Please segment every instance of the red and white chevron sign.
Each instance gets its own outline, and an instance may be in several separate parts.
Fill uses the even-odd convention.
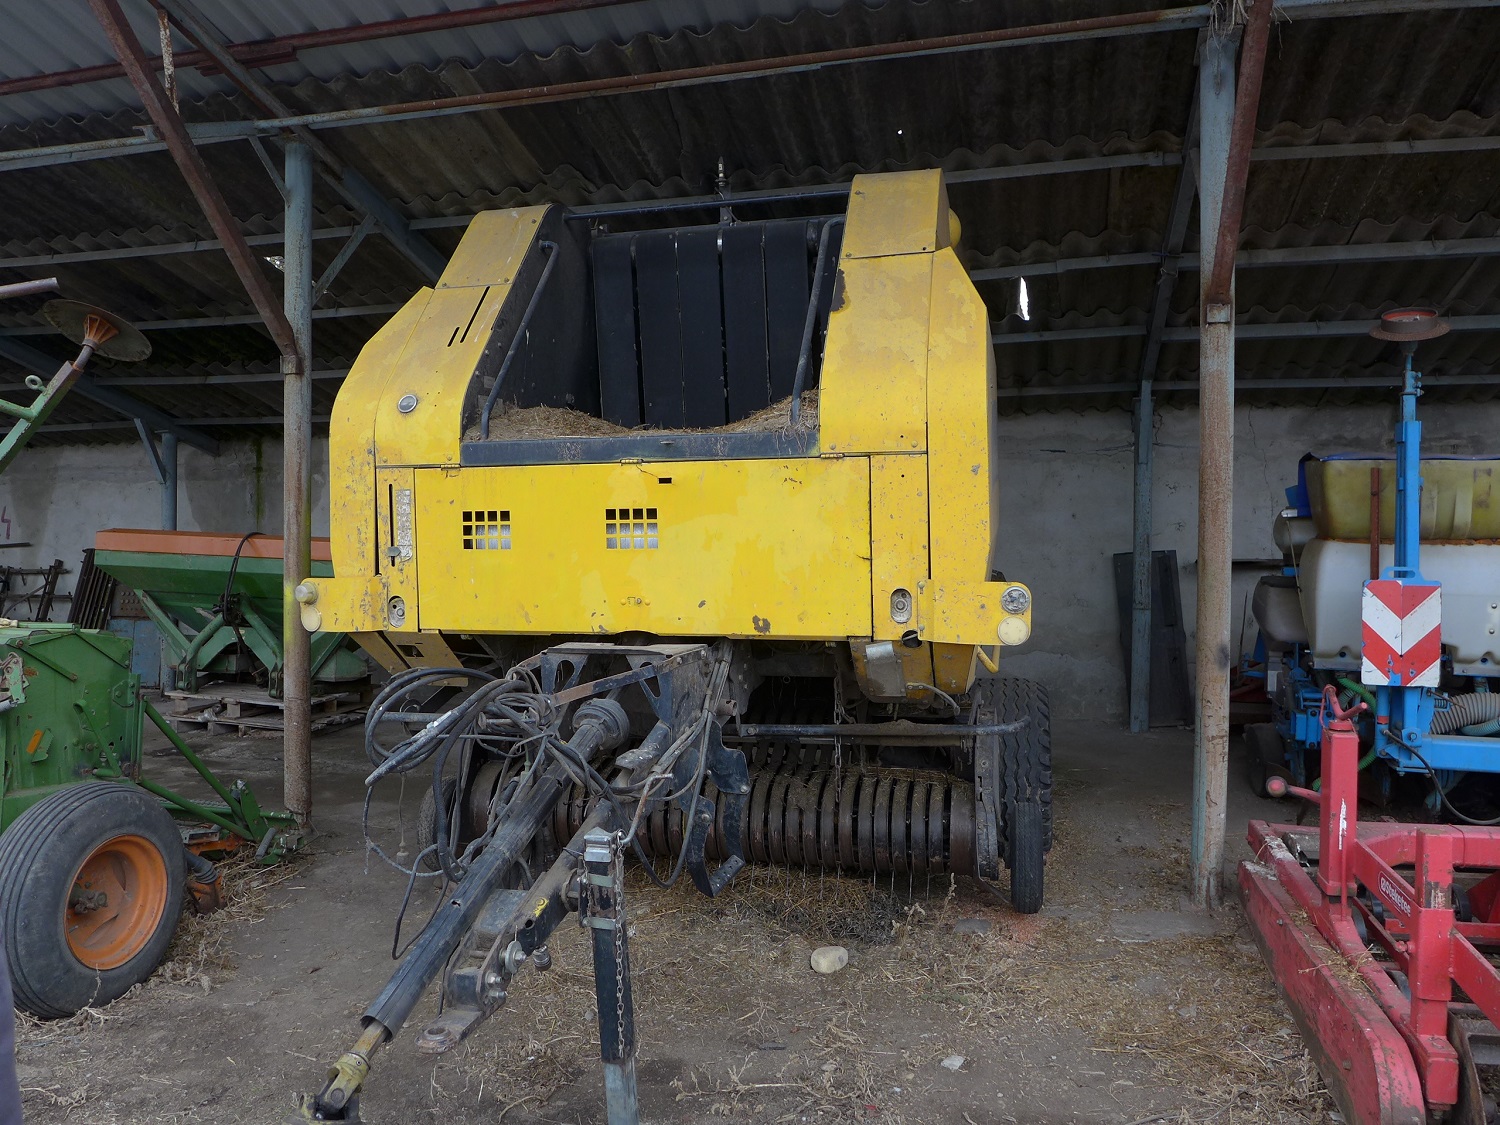
[[[1437,687],[1439,683],[1441,655],[1441,584],[1397,579],[1378,579],[1365,582],[1362,604],[1362,681],[1369,686]]]

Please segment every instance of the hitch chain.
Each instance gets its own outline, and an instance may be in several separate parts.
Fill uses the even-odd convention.
[[[625,1000],[624,993],[626,970],[624,953],[625,925],[623,906],[624,861],[623,834],[617,830],[611,838],[613,893],[612,911],[614,924],[613,945],[615,960],[615,986],[617,1018],[623,1020],[625,1011]]]

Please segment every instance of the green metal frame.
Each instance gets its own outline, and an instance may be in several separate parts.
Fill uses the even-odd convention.
[[[4,471],[37,429],[43,424],[82,374],[81,369],[66,360],[49,382],[43,385],[37,375],[28,376],[26,386],[41,392],[30,406],[22,406],[0,397],[0,412],[18,419],[0,442],[0,474]]]
[[[268,671],[268,689],[273,696],[280,695],[282,678],[282,595],[280,561],[243,556],[234,572],[233,587],[244,622],[236,630],[215,607],[223,595],[232,560],[227,557],[103,550],[96,552],[95,564],[136,592],[147,615],[164,640],[174,688],[196,692],[206,675],[234,671],[218,662],[241,641]],[[320,633],[313,636],[311,673],[314,681],[337,682],[362,677],[367,668],[353,643],[343,633]],[[332,574],[329,563],[315,563],[314,575]]]
[[[0,757],[4,770],[0,788],[0,830],[9,825],[23,810],[71,784],[97,779],[138,785],[161,799],[182,819],[212,824],[222,832],[258,844],[257,854],[270,863],[298,844],[294,817],[265,811],[243,781],[225,785],[150,703],[139,695],[139,677],[130,671],[131,641],[109,633],[60,624],[38,623],[0,628]],[[147,718],[160,730],[222,803],[202,803],[141,776],[144,722]]]

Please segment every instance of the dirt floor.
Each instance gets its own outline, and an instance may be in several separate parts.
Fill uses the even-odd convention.
[[[643,1120],[653,1122],[1088,1123],[1283,1123],[1336,1121],[1236,904],[1208,918],[1184,903],[1192,734],[1181,730],[1134,737],[1102,723],[1059,723],[1055,729],[1057,834],[1044,913],[1024,918],[970,881],[841,881],[814,871],[751,870],[718,900],[648,887],[639,871],[629,880]],[[385,982],[404,880],[365,853],[359,825],[366,765],[354,727],[315,740],[318,834],[304,859],[272,870],[233,866],[229,911],[187,921],[167,965],[149,982],[117,1003],[59,1023],[22,1025],[17,1053],[28,1119],[33,1125],[215,1122],[280,1123],[357,1034],[359,1013]],[[435,1060],[414,1052],[413,1037],[435,1008],[430,998],[374,1069],[362,1107],[367,1122],[602,1123],[589,949],[572,921],[553,940],[554,969],[517,977],[508,1007],[456,1050]],[[269,803],[280,793],[279,742],[195,739],[221,775],[246,778]],[[1231,784],[1231,860],[1244,856],[1243,825],[1249,816],[1289,817],[1290,808],[1250,798],[1236,761]],[[827,978],[809,970],[810,950],[831,940],[849,947],[849,967]],[[375,816],[391,844],[403,838],[395,803],[376,802]],[[180,761],[156,751],[147,769],[168,783],[184,775]],[[434,891],[420,889],[412,913],[423,917]],[[407,845],[419,793],[407,793]]]

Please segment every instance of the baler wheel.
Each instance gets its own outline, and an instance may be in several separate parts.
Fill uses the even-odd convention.
[[[16,1005],[41,1018],[64,1018],[87,1006],[101,1006],[118,998],[157,969],[171,941],[184,904],[185,854],[175,821],[152,796],[126,783],[89,782],[71,785],[32,805],[0,837],[0,919]]]
[[[1042,909],[1044,893],[1045,828],[1042,804],[1035,799],[1016,802],[1010,815],[1010,837],[1007,864],[1010,875],[1012,904],[1017,913],[1034,914]]]
[[[1037,913],[1042,907],[1044,858],[1052,844],[1052,782],[1049,703],[1046,689],[1036,682],[1019,678],[995,676],[980,678],[971,697],[977,704],[976,715],[1001,724],[1026,719],[1026,726],[1017,732],[996,736],[990,744],[981,739],[975,754],[993,753],[997,780],[994,804],[999,855],[1010,872],[1012,906],[1020,913]],[[980,875],[985,875],[985,864],[981,864]]]

